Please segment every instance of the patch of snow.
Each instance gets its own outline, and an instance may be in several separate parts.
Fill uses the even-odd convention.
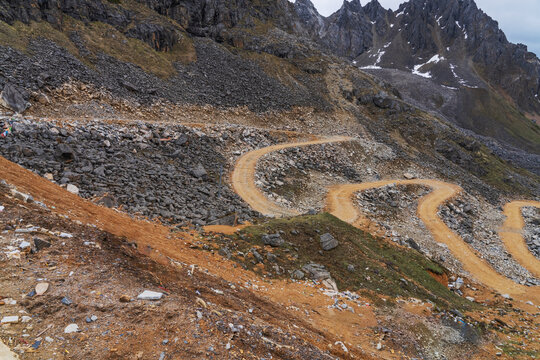
[[[440,21],[442,17],[442,15],[438,18],[436,18],[436,21],[440,28]]]
[[[459,25],[458,21],[455,21],[455,24],[461,29],[462,28],[460,24]]]
[[[400,13],[396,14],[396,18],[402,15],[403,15],[405,10],[402,10]]]
[[[432,78],[432,76],[431,72],[421,72],[420,69],[421,68],[425,65],[432,63],[437,63],[446,59],[438,54],[437,54],[432,57],[426,62],[422,64],[416,65],[414,67],[412,71],[413,74],[426,78]]]
[[[442,85],[442,87],[453,90],[459,90],[457,88],[444,85]]]
[[[432,78],[432,76],[430,72],[424,73],[420,72],[419,69],[426,64],[418,64],[420,65],[415,65],[413,70],[412,71],[413,74],[426,78]]]
[[[374,65],[370,65],[368,66],[360,67],[360,69],[383,69],[379,66]]]
[[[390,24],[390,27],[393,28],[394,26],[394,24]]]
[[[466,31],[464,29],[464,38],[467,39],[468,37],[468,35]]]
[[[375,24],[376,22],[375,21],[371,21],[371,24]]]
[[[435,55],[431,58],[430,59],[426,64],[433,63],[437,63],[441,61],[445,60],[445,58],[441,56],[438,55],[440,54],[437,54]]]
[[[390,46],[391,42],[390,42],[386,44],[382,47],[384,48],[388,48]]]
[[[452,64],[449,64],[450,68],[454,76],[458,81],[460,84],[461,85],[470,88],[480,88],[476,86],[472,86],[468,84],[467,83],[464,79],[460,78],[455,71],[456,66]]]
[[[377,56],[378,56],[376,61],[375,64],[376,66],[379,62],[380,63],[382,57],[385,53],[385,51],[381,50],[379,50],[377,54]]]

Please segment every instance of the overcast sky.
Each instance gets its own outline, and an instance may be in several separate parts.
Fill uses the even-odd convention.
[[[477,5],[481,9],[495,20],[499,22],[499,26],[505,33],[509,41],[516,43],[523,43],[528,46],[530,51],[534,52],[540,57],[540,0],[476,0]],[[343,0],[311,0],[315,5],[321,14],[327,16],[341,7]],[[383,7],[395,9],[405,1],[401,0],[378,0]],[[365,5],[370,0],[361,0],[361,4]]]

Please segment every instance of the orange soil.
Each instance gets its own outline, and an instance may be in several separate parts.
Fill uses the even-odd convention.
[[[72,220],[78,220],[85,224],[93,224],[110,233],[136,242],[141,252],[164,265],[171,265],[171,259],[187,264],[195,264],[195,269],[204,269],[225,280],[243,287],[248,282],[257,286],[249,289],[259,296],[282,306],[283,310],[290,313],[291,324],[297,323],[301,326],[311,326],[326,337],[330,343],[343,340],[349,349],[349,355],[364,359],[371,358],[360,350],[356,350],[357,345],[369,343],[368,331],[359,331],[378,325],[371,307],[359,307],[353,304],[355,314],[328,309],[328,305],[333,304],[333,300],[314,287],[307,286],[303,283],[293,283],[282,280],[262,281],[254,273],[232,266],[231,262],[218,255],[189,249],[194,237],[187,233],[171,233],[169,228],[159,224],[136,219],[113,209],[102,207],[68,192],[59,186],[5,159],[0,157],[1,178],[10,184],[14,185],[21,191],[29,193],[37,200],[43,202],[57,213],[66,215]],[[314,344],[324,350],[329,344]],[[385,354],[384,358],[392,358],[392,354]],[[305,310],[310,314],[307,318]],[[338,351],[336,347],[331,351]]]

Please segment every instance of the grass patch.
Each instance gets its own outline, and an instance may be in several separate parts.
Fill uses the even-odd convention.
[[[430,273],[442,275],[447,272],[444,268],[415,251],[401,247],[376,238],[348,224],[329,214],[323,214],[274,220],[245,228],[238,234],[225,238],[226,245],[232,250],[234,260],[241,263],[246,268],[267,276],[290,277],[289,272],[300,268],[309,262],[313,262],[325,265],[341,290],[347,289],[365,294],[380,295],[392,297],[412,297],[432,302],[442,308],[470,309],[475,305],[449,291],[447,287],[437,281]],[[285,244],[278,248],[265,247],[260,239],[263,234],[275,233],[282,230]],[[321,252],[319,236],[327,232],[331,233],[340,243],[338,247],[330,251]],[[265,259],[263,264],[258,264],[249,252],[254,246]],[[268,261],[266,257],[269,251],[278,257],[276,262]],[[276,264],[285,270],[281,275],[274,274]],[[348,264],[356,267],[354,272],[347,271]],[[247,255],[242,256],[239,252]]]
[[[509,356],[513,359],[538,359],[540,356],[540,352],[536,350],[530,350],[522,349],[520,344],[514,341],[510,341],[510,342],[501,346],[504,354]]]

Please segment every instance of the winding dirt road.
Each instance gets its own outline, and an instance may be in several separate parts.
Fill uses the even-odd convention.
[[[428,186],[433,191],[420,199],[417,211],[419,217],[431,233],[437,242],[445,244],[468,272],[478,281],[502,294],[508,294],[518,299],[540,302],[540,288],[523,286],[498,273],[470,246],[459,236],[446,226],[437,214],[440,206],[460,193],[462,189],[457,185],[435,180],[419,179],[412,180],[386,180],[368,183],[338,185],[330,189],[326,201],[326,210],[335,216],[346,222],[358,227],[367,221],[354,206],[353,197],[355,193],[372,188],[382,187],[389,184],[403,185],[414,184]],[[238,194],[254,209],[267,216],[281,217],[298,215],[297,211],[282,207],[268,199],[255,185],[255,173],[258,160],[265,155],[282,149],[336,142],[352,141],[347,137],[331,137],[309,141],[276,145],[246,153],[238,161],[231,178],[233,187]],[[508,217],[501,232],[501,237],[509,252],[515,257],[518,262],[536,276],[540,276],[539,262],[529,251],[520,232],[524,225],[520,212],[522,206],[538,206],[538,202],[513,202],[506,205],[505,213]]]
[[[302,142],[280,144],[259,149],[245,154],[239,158],[232,173],[231,180],[233,188],[237,194],[241,197],[255,210],[266,216],[277,217],[291,216],[300,215],[297,211],[282,207],[267,199],[265,195],[259,191],[255,183],[256,181],[255,175],[257,162],[262,157],[267,154],[284,149],[297,147],[301,147],[320,144],[342,142],[351,141],[352,138],[340,136],[331,137]]]
[[[518,262],[535,276],[540,278],[540,262],[530,251],[522,235],[522,230],[525,225],[521,210],[524,207],[535,207],[540,208],[540,202],[536,201],[514,201],[505,205],[504,212],[506,219],[502,227],[499,231],[501,239],[507,249]]]

